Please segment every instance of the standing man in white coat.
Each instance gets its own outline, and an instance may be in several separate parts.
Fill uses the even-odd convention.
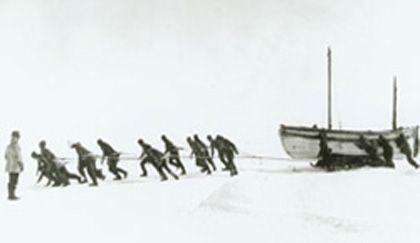
[[[15,194],[16,187],[18,182],[19,175],[23,170],[24,166],[23,165],[21,149],[18,143],[19,142],[20,134],[18,131],[13,131],[11,135],[11,141],[7,148],[5,153],[6,165],[6,171],[9,175],[8,194],[8,200],[17,200],[19,199]]]

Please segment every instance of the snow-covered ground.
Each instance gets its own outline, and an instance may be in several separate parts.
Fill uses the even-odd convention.
[[[366,168],[353,171],[326,173],[312,168],[305,163],[252,160],[239,160],[240,176],[232,178],[220,171],[211,176],[201,175],[191,166],[189,175],[178,181],[170,180],[162,184],[154,172],[149,178],[140,178],[136,162],[121,162],[121,166],[128,168],[131,173],[126,181],[114,182],[110,177],[96,188],[75,184],[66,188],[49,188],[34,183],[35,178],[30,169],[25,172],[18,190],[21,200],[17,202],[7,202],[4,189],[0,203],[0,225],[2,242],[88,242],[161,242],[350,242],[418,242],[420,232],[418,228],[420,215],[420,175],[401,161],[396,170]],[[0,181],[5,184],[5,177]]]

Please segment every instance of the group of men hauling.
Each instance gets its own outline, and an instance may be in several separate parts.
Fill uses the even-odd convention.
[[[98,157],[79,143],[72,144],[71,148],[75,150],[78,156],[78,166],[77,164],[78,175],[70,172],[64,163],[47,148],[45,140],[39,143],[40,153],[32,152],[31,157],[38,161],[38,170],[39,176],[37,182],[39,183],[44,177],[48,180],[47,185],[58,186],[69,186],[71,178],[79,183],[87,183],[86,171],[91,181],[90,186],[98,186],[98,178],[104,181],[105,177],[101,170],[96,167],[96,161]],[[229,171],[231,176],[239,174],[234,163],[234,158],[238,151],[235,145],[229,140],[218,134],[214,139],[211,135],[207,136],[210,146],[201,141],[198,135],[194,135],[193,138],[189,137],[186,139],[192,151],[190,158],[195,158],[196,164],[202,173],[211,174],[216,168],[213,159],[216,150],[220,160],[224,166],[223,171]],[[187,172],[183,163],[182,163],[179,151],[183,149],[177,146],[164,135],[161,138],[165,146],[165,151],[162,152],[148,144],[142,139],[138,139],[137,143],[142,148],[142,153],[139,158],[140,161],[141,177],[147,176],[146,164],[151,164],[159,175],[161,180],[164,181],[168,179],[168,173],[175,179],[179,179],[179,175],[172,171],[171,166],[180,170],[180,175],[185,175]],[[120,180],[128,177],[128,172],[118,166],[121,153],[116,151],[112,146],[101,139],[96,142],[102,151],[101,164],[107,159],[108,170],[114,175],[114,180]]]
[[[105,176],[103,175],[101,170],[96,169],[96,158],[91,152],[86,149],[79,143],[73,144],[71,147],[76,150],[79,159],[78,164],[78,169],[79,175],[69,172],[64,163],[58,158],[46,147],[46,142],[44,141],[39,142],[40,153],[32,152],[31,157],[37,160],[38,164],[37,172],[39,175],[37,182],[39,183],[44,177],[48,179],[47,186],[53,183],[52,186],[68,186],[70,183],[70,179],[76,180],[80,183],[86,183],[87,181],[85,170],[87,171],[92,180],[92,185],[97,185],[97,178],[105,179]]]
[[[365,166],[395,168],[395,164],[393,160],[394,154],[394,149],[389,140],[388,140],[383,136],[379,134],[378,139],[368,139],[364,136],[360,135],[358,140],[354,144],[360,149],[364,151],[367,155],[347,155],[335,154],[329,146],[325,132],[320,132],[319,137],[319,146],[320,148],[318,156],[318,160],[314,167],[319,167],[329,171],[357,168]],[[412,150],[404,134],[400,134],[394,141],[401,153],[404,154],[409,164],[416,168],[420,167],[414,159]],[[381,155],[379,152],[380,148],[382,151]]]

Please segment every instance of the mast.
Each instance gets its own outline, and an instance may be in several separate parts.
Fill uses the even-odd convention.
[[[395,130],[397,129],[397,78],[398,77],[394,76],[393,83],[393,105],[392,122],[392,129]]]
[[[332,86],[331,81],[332,81],[331,64],[331,50],[329,46],[328,49],[327,55],[328,59],[328,68],[327,72],[328,80],[328,130],[331,130],[332,128],[332,113],[331,108],[332,104],[331,93]]]

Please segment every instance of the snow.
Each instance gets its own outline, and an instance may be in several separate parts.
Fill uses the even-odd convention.
[[[190,174],[178,181],[172,180],[162,183],[154,172],[147,178],[140,178],[136,162],[120,162],[131,172],[127,180],[117,182],[111,180],[111,175],[96,188],[92,188],[74,183],[68,188],[49,188],[34,183],[35,179],[28,168],[19,186],[18,193],[23,199],[14,203],[5,200],[5,190],[0,201],[0,224],[3,239],[13,242],[82,242],[90,240],[96,242],[250,242],[391,242],[399,241],[414,242],[420,234],[417,228],[420,212],[417,208],[420,201],[420,178],[415,170],[407,166],[404,161],[398,162],[397,170],[364,168],[359,170],[328,173],[312,168],[306,163],[253,160],[239,160],[240,175],[234,178],[220,171],[210,176],[201,175],[193,167],[191,161],[187,161]],[[73,164],[68,167],[73,170]]]
[[[308,162],[296,163],[255,160],[238,160],[240,176],[232,178],[220,171],[211,176],[200,175],[187,159],[190,175],[179,180],[161,183],[155,173],[149,178],[139,178],[138,162],[122,161],[120,165],[130,171],[129,179],[119,182],[108,179],[95,188],[75,184],[66,188],[47,188],[35,182],[34,161],[29,158],[30,151],[38,149],[37,143],[45,138],[48,147],[58,156],[69,157],[76,155],[64,141],[80,142],[95,154],[100,152],[95,140],[102,138],[124,152],[139,152],[137,139],[142,138],[154,145],[162,145],[160,137],[164,132],[178,145],[186,147],[185,138],[197,133],[203,138],[208,134],[221,134],[232,139],[241,151],[279,155],[282,151],[277,132],[278,124],[314,125],[325,124],[325,52],[328,45],[333,47],[333,126],[349,129],[381,129],[389,127],[392,77],[398,75],[400,108],[399,125],[408,126],[419,123],[418,100],[418,63],[420,35],[413,31],[419,21],[418,1],[372,1],[292,0],[213,1],[94,0],[86,1],[5,0],[0,2],[0,67],[0,109],[2,117],[0,124],[0,151],[4,151],[10,139],[10,132],[16,129],[22,132],[21,145],[26,168],[20,180],[17,192],[22,198],[18,203],[6,201],[7,174],[0,173],[0,242],[60,243],[73,242],[204,242],[414,242],[420,235],[417,228],[420,176],[404,162],[399,162],[397,170],[369,169],[331,173],[322,172],[310,167]],[[0,161],[0,169],[4,168],[4,161]],[[68,166],[74,172],[74,163]]]

